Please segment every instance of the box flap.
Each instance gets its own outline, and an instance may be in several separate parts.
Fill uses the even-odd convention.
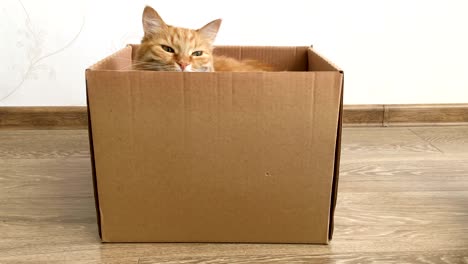
[[[338,190],[339,175],[340,169],[341,145],[342,131],[343,109],[344,75],[342,72],[341,83],[341,94],[339,114],[337,130],[336,148],[335,153],[335,160],[333,180],[331,200],[330,216],[329,237],[330,241],[332,239],[334,231],[334,218],[337,200]]]
[[[342,70],[338,67],[315,51],[312,47],[308,47],[308,62],[309,60],[308,66],[308,70],[311,71],[337,71],[342,72]]]
[[[96,171],[95,166],[94,147],[93,140],[92,125],[90,111],[89,107],[88,84],[87,79],[86,82],[86,93],[87,103],[88,125],[88,133],[89,141],[90,153],[91,165],[92,173],[92,177],[94,192],[95,203],[96,215],[99,235],[102,239],[101,224],[101,219],[99,210],[99,199],[98,197],[99,193],[97,187]]]
[[[121,71],[125,71],[132,70],[133,61],[132,60],[132,46],[129,45],[113,54],[96,63],[88,68],[90,70],[106,70]]]

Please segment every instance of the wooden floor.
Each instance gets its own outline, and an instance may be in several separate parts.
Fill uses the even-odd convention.
[[[101,244],[97,232],[86,130],[0,130],[0,263],[197,263],[468,263],[468,126],[453,127],[367,128],[345,128],[343,139],[343,153],[336,220],[335,236],[330,246],[310,245],[206,244]]]

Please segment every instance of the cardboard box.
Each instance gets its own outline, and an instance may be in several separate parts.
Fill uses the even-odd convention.
[[[229,72],[195,73],[140,71],[131,70],[131,59],[137,45],[130,45],[86,70],[90,139],[97,212],[101,238],[105,242],[249,242],[272,243],[328,243],[333,231],[333,216],[336,200],[340,149],[343,81],[343,72],[308,47],[216,47],[216,53],[239,58],[254,58],[273,65],[284,72]]]

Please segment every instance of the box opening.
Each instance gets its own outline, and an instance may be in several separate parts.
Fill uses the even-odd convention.
[[[288,46],[280,47],[267,47],[245,46],[217,46],[214,50],[214,55],[222,55],[234,58],[240,60],[251,59],[259,61],[272,66],[276,71],[281,72],[287,71],[294,72],[319,71],[340,71],[340,69],[319,55],[310,47],[305,46],[293,47]],[[139,46],[138,44],[131,44],[106,59],[95,64],[91,69],[98,70],[132,71],[132,64]]]

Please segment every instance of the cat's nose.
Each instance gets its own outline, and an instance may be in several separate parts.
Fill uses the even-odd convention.
[[[177,63],[180,67],[183,72],[188,65],[188,63],[182,62],[177,62]]]

